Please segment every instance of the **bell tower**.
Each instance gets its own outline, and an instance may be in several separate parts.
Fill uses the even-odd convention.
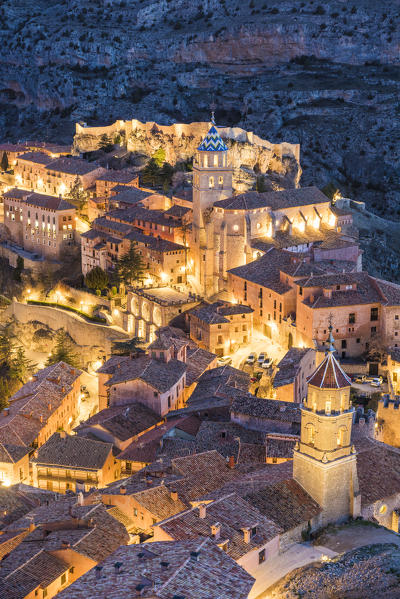
[[[354,408],[350,404],[350,386],[351,382],[334,356],[335,351],[331,324],[328,342],[329,346],[324,360],[308,379],[308,395],[301,409],[301,433],[300,442],[294,449],[293,477],[322,508],[323,524],[340,521],[350,516],[357,517],[360,512],[360,500],[355,449],[351,444],[351,433]]]
[[[214,223],[211,217],[212,208],[215,202],[232,196],[232,178],[233,170],[228,161],[228,148],[220,136],[214,122],[214,116],[212,116],[211,127],[199,146],[193,162],[193,227],[192,246],[195,276],[205,297],[209,297],[218,291],[218,254],[219,248],[215,247],[214,232]]]

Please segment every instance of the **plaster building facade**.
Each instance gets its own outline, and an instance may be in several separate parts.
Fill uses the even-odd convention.
[[[81,187],[86,190],[94,185],[96,179],[107,170],[94,163],[90,163],[79,158],[65,157],[65,156],[55,159],[43,152],[33,151],[18,156],[14,168],[15,178],[15,182],[17,186],[40,193],[65,196],[78,180]]]
[[[357,461],[355,449],[351,442],[351,433],[354,408],[350,406],[350,389],[351,381],[341,368],[334,355],[333,339],[331,329],[329,339],[329,347],[325,359],[308,379],[308,390],[307,399],[301,407],[301,426],[300,443],[294,448],[293,477],[318,504],[322,509],[322,522],[325,524],[359,516],[361,512],[361,500],[357,472]]]
[[[273,389],[275,398],[282,401],[292,401],[296,403],[301,403],[307,394],[307,379],[315,369],[321,358],[320,354],[316,350],[309,348],[302,348],[292,347],[277,365],[277,370],[273,382]]]
[[[68,250],[68,246],[72,246],[75,242],[76,226],[76,208],[64,200],[58,197],[24,191],[20,189],[14,188],[4,193],[4,223],[9,233],[9,239],[26,251],[42,256],[47,260],[59,260]]]
[[[188,315],[190,326],[190,336],[192,340],[196,342],[198,346],[219,356],[231,353],[236,350],[239,346],[250,344],[253,330],[253,310],[248,306],[219,301],[214,303],[201,306],[190,311]]]
[[[31,460],[34,485],[40,488],[63,493],[69,490],[76,491],[88,491],[92,488],[101,488],[120,478],[120,463],[114,459],[111,443],[105,443],[78,436],[71,436],[62,431],[51,436],[46,443],[37,450]]]

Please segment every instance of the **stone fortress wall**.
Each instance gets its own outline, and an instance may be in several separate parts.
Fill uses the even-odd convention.
[[[74,139],[74,153],[85,152],[97,150],[102,136],[106,134],[112,138],[121,133],[125,136],[125,143],[128,150],[149,156],[153,155],[158,149],[163,148],[166,153],[166,161],[173,165],[179,161],[192,159],[199,144],[206,134],[209,128],[209,122],[177,123],[170,125],[160,125],[154,122],[143,123],[137,119],[127,120],[117,120],[111,125],[100,127],[89,127],[84,123],[76,123],[76,131]],[[220,126],[218,130],[221,136],[228,144],[230,151],[230,160],[235,172],[235,178],[236,182],[246,180],[249,176],[249,184],[254,182],[254,167],[261,173],[270,171],[287,180],[285,187],[297,187],[301,176],[300,157],[300,145],[286,142],[275,144],[261,138],[252,132],[248,132],[239,127],[226,127]],[[243,189],[235,185],[238,190],[245,190],[250,185],[244,185]]]
[[[125,339],[129,336],[122,331],[116,330],[108,326],[100,324],[87,322],[79,316],[61,309],[51,307],[27,304],[19,302],[14,298],[12,303],[3,314],[3,320],[13,316],[20,324],[28,324],[35,321],[42,323],[54,331],[57,331],[63,328],[70,336],[76,344],[82,348],[82,357],[84,361],[93,359],[95,348],[108,358],[111,354],[111,345],[113,340]],[[84,339],[84,345],[81,344]]]

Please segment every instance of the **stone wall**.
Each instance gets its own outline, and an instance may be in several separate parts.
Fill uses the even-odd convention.
[[[42,323],[54,331],[64,329],[70,336],[76,344],[80,346],[82,350],[81,355],[84,361],[96,360],[98,351],[107,358],[111,355],[111,345],[113,340],[122,339],[126,339],[127,335],[112,328],[101,324],[87,322],[79,316],[58,308],[25,304],[17,301],[14,297],[13,302],[4,313],[3,319],[13,317],[20,323],[27,324],[33,321],[37,321]]]

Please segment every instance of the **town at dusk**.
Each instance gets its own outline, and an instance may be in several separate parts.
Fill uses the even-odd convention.
[[[1,0],[0,5],[0,571],[0,599],[400,599],[400,2],[289,0],[201,0],[199,4],[180,0]]]

